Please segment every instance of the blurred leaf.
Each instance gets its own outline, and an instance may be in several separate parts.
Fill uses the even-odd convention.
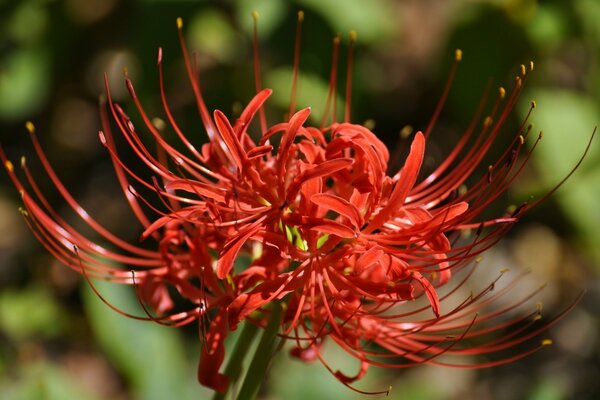
[[[189,349],[185,349],[178,332],[172,328],[161,326],[152,322],[134,320],[123,316],[108,307],[87,286],[84,292],[84,305],[95,333],[110,359],[126,377],[138,399],[150,400],[203,398],[203,394],[208,398],[210,391],[200,387],[195,377],[196,367],[191,365],[186,359]],[[143,315],[131,287],[104,282],[96,282],[97,288],[108,301],[122,309],[130,310],[139,309],[136,314]]]
[[[194,15],[190,23],[190,28],[188,34],[190,38],[190,44],[191,48],[198,49],[202,56],[209,56],[222,63],[231,62],[239,52],[238,45],[240,42],[235,31],[225,15],[219,11],[211,9],[201,11]]]
[[[49,59],[47,51],[39,47],[16,50],[5,57],[0,68],[0,118],[19,120],[31,115],[43,104],[48,94],[49,84]]]
[[[528,93],[536,100],[537,106],[531,120],[535,126],[544,130],[544,138],[534,152],[533,160],[548,188],[558,183],[575,165],[584,150],[593,129],[600,121],[600,115],[594,101],[582,94],[573,91],[553,89],[539,89]],[[600,210],[597,199],[600,192],[600,148],[596,139],[588,155],[581,166],[555,195],[567,216],[575,223],[592,250],[600,258],[600,252],[595,244],[600,242]],[[521,114],[526,113],[527,104],[521,104]]]
[[[259,0],[251,1],[239,1],[235,2],[236,8],[235,10],[237,22],[247,34],[253,31],[253,23],[252,12],[255,11],[259,13],[259,29],[261,37],[266,37],[280,24],[289,13],[289,4],[285,1]]]
[[[530,400],[559,400],[564,399],[568,397],[564,390],[558,382],[550,379],[545,379],[534,386],[532,391],[527,398]]]
[[[598,22],[600,19],[600,3],[596,0],[575,0],[575,8],[580,19],[582,26],[585,31],[585,35],[586,39],[593,40],[596,45],[600,46],[600,25]]]
[[[503,10],[480,2],[476,7],[469,8],[470,12],[460,16],[460,20],[451,35],[449,41],[449,49],[463,49],[463,60],[460,65],[449,96],[448,110],[453,113],[454,118],[458,117],[465,121],[470,120],[487,84],[493,79],[494,83],[503,86],[509,86],[517,70],[518,65],[530,59],[532,53],[525,35],[523,27],[515,23]],[[450,56],[445,60],[452,60]]]
[[[266,384],[270,387],[269,393],[277,393],[278,397],[272,397],[276,399],[297,400],[312,399],[337,399],[354,400],[365,399],[365,395],[359,394],[354,392],[341,383],[319,362],[304,362],[289,356],[286,351],[282,351],[274,360]],[[322,349],[324,358],[330,365],[335,372],[340,368],[344,374],[352,375],[359,371],[359,362],[343,350],[329,341]],[[359,389],[377,391],[387,390],[392,381],[390,378],[382,379],[378,372],[377,368],[371,368],[363,378],[354,385]],[[384,395],[378,396],[366,396],[375,400],[389,398]],[[402,397],[408,399],[412,397]]]
[[[81,387],[73,377],[62,369],[48,363],[38,362],[40,363],[29,364],[25,366],[19,379],[11,381],[7,379],[0,378],[0,386],[2,387],[1,398],[4,400],[30,400],[34,399],[53,400],[77,400],[81,399],[92,400],[100,399],[95,394]]]
[[[316,75],[312,74],[301,73],[298,80],[297,101],[297,110],[311,106],[311,111],[310,120],[314,123],[320,123],[326,103],[328,91],[328,83],[323,79]],[[266,76],[266,83],[265,87],[273,88],[277,88],[273,93],[270,99],[274,104],[287,111],[290,103],[292,80],[292,68],[271,69]],[[344,105],[343,101],[338,96],[338,115],[341,115],[341,111]]]
[[[47,289],[39,286],[34,286],[27,289],[17,291],[15,290],[4,290],[0,296],[0,327],[10,336],[18,340],[35,336],[50,337],[58,335],[63,331],[66,318],[62,311],[56,303]]]
[[[524,25],[526,32],[538,51],[545,49],[558,47],[561,44],[567,29],[567,23],[565,15],[555,7],[551,5],[546,4],[540,6],[534,19],[529,23]]]
[[[396,28],[398,21],[392,8],[392,4],[390,1],[336,0],[323,1],[321,0],[298,0],[300,5],[313,10],[317,12],[330,23],[334,30],[340,33],[344,36],[350,31],[356,31],[358,35],[358,41],[365,43],[371,43],[383,40],[393,34]]]
[[[33,41],[40,38],[44,33],[48,24],[48,15],[47,11],[39,2],[25,1],[20,4],[11,17],[10,17],[6,27],[8,35],[15,40],[24,43]]]

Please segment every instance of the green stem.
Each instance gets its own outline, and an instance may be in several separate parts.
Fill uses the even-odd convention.
[[[278,302],[274,302],[271,311],[270,319],[259,343],[251,363],[246,374],[243,384],[237,397],[238,400],[248,400],[255,399],[258,394],[261,385],[266,374],[267,369],[273,353],[274,344],[278,333],[282,315],[282,307]]]
[[[237,340],[231,356],[226,366],[224,373],[229,379],[229,386],[223,394],[216,392],[213,397],[212,400],[224,400],[231,386],[238,380],[242,371],[242,363],[250,347],[258,329],[256,325],[248,321],[245,321],[241,332]]]

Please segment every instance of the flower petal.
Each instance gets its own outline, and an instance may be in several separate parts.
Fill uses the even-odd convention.
[[[228,318],[222,312],[215,316],[211,323],[201,350],[201,356],[198,369],[198,379],[201,384],[210,388],[220,393],[224,393],[226,391],[229,381],[227,377],[219,372],[220,367],[224,360],[225,352],[224,342],[228,332],[227,322]]]
[[[312,202],[324,208],[329,209],[349,219],[355,228],[359,230],[362,223],[361,216],[357,208],[353,204],[342,198],[328,193],[319,193],[321,194],[316,194],[311,197]]]
[[[401,208],[405,201],[407,196],[414,186],[423,160],[425,147],[425,140],[424,135],[418,131],[411,145],[411,149],[404,166],[400,172],[400,176],[391,194],[388,202],[384,208],[380,210],[378,214],[373,219],[367,228],[367,232],[371,232],[384,224],[395,211]]]

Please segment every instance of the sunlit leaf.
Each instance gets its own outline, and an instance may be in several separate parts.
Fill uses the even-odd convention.
[[[159,400],[171,398],[176,399],[201,398],[203,393],[207,398],[210,392],[198,384],[195,378],[196,365],[189,362],[186,355],[190,354],[190,358],[197,357],[198,349],[190,350],[185,348],[177,331],[151,322],[138,321],[122,316],[105,305],[87,286],[84,292],[84,304],[96,336],[112,362],[127,378],[139,399],[155,399]],[[131,287],[126,287],[104,282],[96,282],[97,287],[105,298],[118,307],[134,312],[140,315],[144,315],[137,303]]]
[[[544,130],[544,137],[534,152],[533,161],[547,187],[551,187],[557,183],[574,167],[584,150],[594,128],[600,121],[600,113],[593,100],[573,91],[545,89],[532,91],[528,95],[535,99],[537,104],[532,120],[536,127]],[[600,192],[600,148],[596,139],[582,165],[569,180],[555,195],[565,212],[578,227],[588,244],[598,243],[600,239],[600,207],[598,207],[598,196]],[[523,114],[529,104],[524,104],[521,110]],[[589,246],[591,250],[598,246]]]
[[[28,48],[16,50],[5,58],[3,64],[0,68],[0,118],[19,120],[31,115],[43,104],[47,96],[49,87],[49,60],[47,51],[41,48]]]
[[[207,9],[209,10],[203,10],[194,15],[190,21],[188,35],[190,39],[190,47],[198,50],[200,55],[204,57],[208,56],[220,62],[225,63],[232,61],[235,56],[240,53],[238,47],[241,42],[226,16],[217,10]]]
[[[236,8],[236,18],[238,23],[246,33],[252,32],[253,24],[252,14],[255,10],[259,16],[259,20],[260,34],[262,38],[267,36],[278,26],[289,13],[289,4],[285,1],[259,0],[251,1],[239,1],[235,2]]]
[[[0,398],[8,400],[22,400],[33,399],[56,400],[75,400],[79,399],[96,400],[101,398],[82,386],[73,376],[57,366],[43,362],[27,364],[20,372],[19,379],[15,380],[4,379],[0,377]]]
[[[50,337],[55,336],[61,332],[65,326],[66,317],[52,297],[51,293],[45,288],[39,286],[35,286],[20,291],[12,290],[3,290],[0,296],[0,330],[14,339],[24,339],[32,337]]]
[[[13,39],[23,43],[34,41],[40,38],[44,33],[48,25],[49,20],[47,11],[39,2],[29,1],[22,1],[9,19],[6,27],[8,35]]]
[[[301,74],[298,81],[297,102],[297,109],[300,109],[311,106],[311,112],[309,119],[315,123],[319,123],[322,117],[326,102],[328,93],[328,84],[323,78],[313,74]],[[292,68],[271,69],[266,76],[266,86],[278,88],[273,93],[270,99],[272,103],[284,109],[289,108],[291,94],[292,78]],[[338,113],[341,117],[340,111],[344,103],[338,96]]]
[[[399,20],[393,11],[391,2],[381,1],[345,0],[331,0],[327,1],[317,0],[300,0],[300,5],[319,13],[331,24],[335,31],[345,34],[350,31],[356,31],[360,41],[364,43],[373,42],[384,39],[394,32]]]

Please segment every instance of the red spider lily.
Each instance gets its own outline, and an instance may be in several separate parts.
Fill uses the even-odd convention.
[[[155,241],[155,251],[127,243],[96,222],[75,200],[57,177],[37,140],[32,123],[27,124],[36,151],[48,175],[67,203],[109,246],[97,245],[66,222],[49,204],[23,160],[24,181],[0,148],[0,156],[13,182],[23,197],[25,219],[40,242],[60,261],[86,276],[134,286],[146,316],[128,316],[174,326],[200,321],[203,344],[198,376],[201,383],[221,393],[228,389],[228,377],[219,372],[225,354],[224,339],[244,319],[266,327],[272,301],[286,304],[279,335],[296,343],[292,354],[305,360],[318,359],[346,386],[363,376],[369,365],[403,368],[417,364],[467,366],[439,356],[486,355],[500,352],[532,339],[557,319],[539,327],[530,327],[539,317],[539,310],[505,320],[501,315],[522,305],[531,295],[489,312],[487,306],[507,295],[515,282],[493,292],[495,282],[450,308],[444,302],[468,281],[480,255],[499,240],[517,221],[519,216],[553,192],[506,215],[490,219],[481,218],[483,211],[503,194],[523,168],[539,140],[527,151],[523,142],[531,128],[525,119],[506,149],[468,189],[461,190],[476,174],[499,135],[521,92],[529,71],[525,67],[508,93],[502,87],[490,108],[487,93],[467,130],[447,157],[426,177],[421,170],[427,142],[449,89],[461,55],[458,51],[448,84],[427,130],[415,134],[401,170],[389,172],[389,151],[376,135],[363,126],[350,123],[351,56],[349,52],[344,122],[337,122],[335,100],[339,39],[335,39],[327,110],[319,127],[307,126],[311,109],[295,110],[295,94],[290,101],[289,120],[269,126],[262,109],[272,90],[261,88],[257,46],[255,41],[256,94],[236,120],[231,122],[219,109],[211,115],[203,99],[195,65],[186,48],[179,19],[179,36],[188,76],[209,141],[198,150],[180,129],[165,97],[161,50],[158,55],[160,93],[166,119],[186,151],[167,141],[140,104],[128,76],[124,79],[145,127],[159,150],[150,151],[126,113],[112,99],[109,87],[101,106],[102,130],[98,136],[110,155],[121,188],[143,230],[142,239]],[[359,371],[354,377],[332,369],[319,351],[327,337],[360,361]],[[111,129],[111,118],[128,145],[154,176],[150,181],[138,175],[121,160]],[[530,354],[548,341],[529,350],[468,366],[484,367],[507,363]],[[174,313],[173,291],[191,304],[188,311]],[[238,272],[233,265],[242,253],[252,256],[250,265]],[[297,84],[300,35],[296,36],[293,94]],[[258,114],[261,136],[254,140],[249,127]],[[161,207],[142,196],[134,186],[154,193]],[[427,306],[413,307],[410,302],[424,296]],[[465,269],[465,276],[456,282],[453,273]],[[460,239],[474,229],[470,240]],[[450,285],[443,296],[439,289]]]

